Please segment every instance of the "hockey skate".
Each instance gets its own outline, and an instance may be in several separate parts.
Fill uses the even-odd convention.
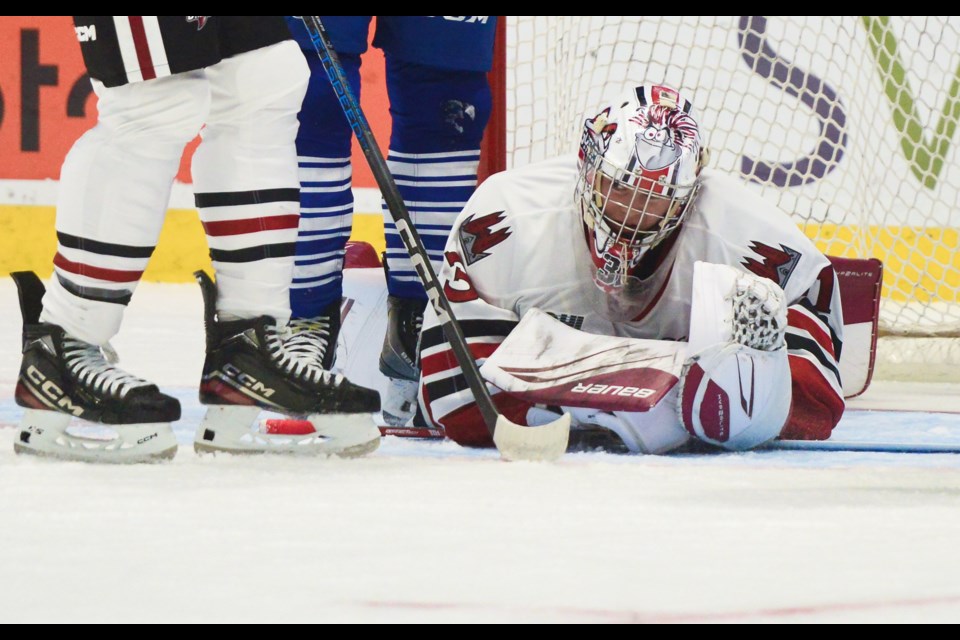
[[[425,300],[401,298],[390,295],[387,300],[388,308],[387,328],[379,361],[379,370],[390,380],[382,412],[383,421],[390,427],[408,427],[417,410],[417,396],[419,380],[418,346],[426,304]]]
[[[311,455],[363,456],[379,447],[380,434],[372,415],[381,409],[378,391],[353,384],[343,377],[322,369],[301,355],[294,354],[288,348],[290,328],[278,326],[273,318],[267,316],[238,320],[220,320],[216,313],[217,286],[205,272],[199,270],[195,275],[203,291],[206,335],[206,355],[200,389],[200,402],[209,407],[195,437],[194,447],[197,452],[262,453],[269,452]],[[278,422],[302,425],[297,429],[271,430],[269,421],[258,423],[258,417],[263,410],[306,420]]]
[[[23,356],[15,394],[16,403],[25,408],[14,448],[16,452],[79,461],[118,463],[154,462],[172,458],[177,450],[177,442],[170,423],[180,418],[180,404],[178,400],[160,392],[157,387],[114,366],[115,355],[109,347],[101,348],[74,338],[57,325],[39,321],[45,288],[34,272],[16,272],[11,274],[17,285],[23,322]]]

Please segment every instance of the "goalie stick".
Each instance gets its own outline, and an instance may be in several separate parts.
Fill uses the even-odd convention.
[[[499,413],[467,344],[466,339],[435,273],[401,195],[358,102],[353,94],[340,62],[319,16],[301,16],[312,42],[341,106],[365,156],[413,264],[477,403],[485,423],[502,458],[509,460],[557,460],[567,449],[571,418],[568,413],[546,425],[530,427],[515,424]]]

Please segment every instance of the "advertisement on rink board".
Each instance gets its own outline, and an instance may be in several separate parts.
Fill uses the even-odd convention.
[[[97,99],[85,70],[78,39],[96,37],[95,33],[76,31],[70,16],[4,16],[0,21],[0,230],[0,273],[30,269],[47,278],[52,271],[52,257],[56,251],[55,206],[60,166],[74,141],[97,122]],[[143,277],[144,281],[191,282],[196,268],[211,268],[205,238],[192,202],[190,159],[200,139],[196,138],[185,148],[159,243]],[[358,214],[354,221],[354,239],[366,241],[381,250],[385,242],[375,181],[356,142],[353,151],[354,185],[358,198]],[[363,57],[362,78],[362,107],[381,148],[387,149],[390,128],[382,52],[371,47]]]
[[[74,140],[96,122],[96,101],[81,59],[78,39],[95,38],[97,34],[75,29],[69,16],[4,16],[0,23],[0,180],[56,180],[62,160]],[[866,114],[856,112],[845,94],[854,83],[847,77],[822,79],[819,70],[796,69],[797,73],[786,74],[788,58],[776,57],[773,48],[765,51],[777,64],[767,62],[760,50],[772,47],[765,31],[744,31],[741,27],[734,54],[729,71],[749,74],[753,95],[760,96],[772,86],[779,92],[797,96],[798,104],[780,105],[781,110],[791,107],[812,118],[822,137],[815,146],[807,143],[805,130],[779,145],[788,148],[775,163],[776,149],[764,149],[762,154],[746,155],[736,161],[743,176],[770,174],[775,184],[795,186],[810,182],[844,182],[829,173],[850,173],[838,170],[852,143],[847,129],[869,122]],[[893,32],[873,54],[878,69],[855,69],[857,73],[883,77],[884,60],[889,60],[894,79],[904,74],[904,85],[876,82],[876,99],[868,101],[871,109],[897,107],[903,115],[890,124],[868,132],[871,138],[890,138],[892,150],[902,164],[906,188],[919,191],[915,199],[923,199],[955,180],[950,163],[954,127],[946,116],[956,112],[959,97],[954,87],[931,102],[935,111],[927,114],[919,103],[925,87],[908,83],[935,66],[913,57],[901,59],[909,49],[909,41],[900,46]],[[390,126],[383,77],[383,55],[372,46],[364,57],[362,107],[380,144],[385,148]],[[376,186],[358,150],[354,155],[354,182],[359,189]],[[943,76],[930,76],[944,87],[955,85],[960,69],[948,65]],[[777,178],[791,165],[810,165],[810,172],[802,178]],[[810,96],[821,92],[838,100],[828,113],[823,101],[812,104]],[[890,25],[877,18],[865,21],[865,30],[883,30]],[[721,125],[711,121],[709,106],[701,105],[704,124],[710,130]],[[189,163],[183,162],[177,179],[181,182],[190,182]],[[764,113],[780,123],[789,121],[793,113]],[[944,134],[938,145],[928,139],[935,130]],[[768,28],[767,21],[752,16],[751,29],[761,24]],[[825,122],[828,115],[839,123],[852,123],[849,128]],[[186,161],[197,141],[187,147]],[[772,20],[770,27],[787,28]],[[705,88],[700,94],[712,97]]]
[[[851,20],[812,16],[770,19],[758,16],[623,17],[540,16],[535,21],[565,20],[563,31],[574,41],[578,31],[589,31],[599,59],[614,58],[621,49],[615,37],[631,42],[636,76],[654,71],[637,49],[650,34],[688,44],[678,65],[704,67],[696,77],[701,125],[710,132],[711,166],[751,180],[787,187],[781,206],[794,214],[822,250],[832,255],[876,257],[885,262],[885,295],[904,301],[918,298],[953,303],[959,299],[960,245],[955,216],[960,180],[956,133],[960,97],[955,18],[940,35],[922,35],[925,17],[864,17]],[[95,37],[94,33],[76,32],[69,16],[5,16],[0,22],[0,229],[0,269],[33,269],[48,275],[55,245],[53,208],[60,165],[73,142],[96,122],[96,99],[84,70],[78,39]],[[197,259],[206,256],[204,239],[192,207],[189,162],[196,140],[186,148],[160,245],[144,277],[148,280],[189,281]],[[513,105],[521,129],[540,122],[540,110],[564,106],[574,121],[597,92],[598,73],[565,73],[556,84],[564,89],[554,102],[545,92],[531,93],[532,105]],[[371,47],[364,56],[362,108],[381,147],[386,152],[390,128],[381,51]],[[358,217],[354,221],[354,238],[383,247],[378,193],[364,157],[355,143],[353,161]],[[522,90],[526,75],[544,74],[557,60],[518,59],[541,49],[520,42],[507,62]],[[511,153],[523,146],[522,129],[505,139]],[[825,52],[848,49],[859,54],[827,56]],[[619,86],[625,73],[619,70],[610,80]],[[520,18],[514,37],[525,37]],[[692,36],[712,34],[702,43]],[[683,73],[670,81],[683,83]],[[665,23],[662,36],[656,24]]]
[[[96,122],[96,98],[85,70],[78,41],[96,35],[76,32],[70,16],[4,16],[0,22],[0,180],[57,180],[63,159],[73,142]],[[379,50],[370,48],[364,56],[362,106],[375,135],[385,150],[389,134],[389,121],[383,77],[383,57]],[[354,151],[354,180],[357,187],[376,187],[360,151]],[[190,183],[189,158],[197,143],[196,139],[186,150],[177,179],[185,183]]]
[[[76,138],[93,125],[96,119],[95,99],[85,70],[71,19],[65,16],[5,16],[0,22],[0,151],[0,178],[26,180],[56,179],[64,156]]]

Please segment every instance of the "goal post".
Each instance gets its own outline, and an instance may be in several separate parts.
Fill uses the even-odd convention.
[[[788,212],[826,254],[844,258],[878,258],[884,264],[876,377],[960,380],[960,132],[960,18],[939,16],[785,16],[505,16],[501,21],[502,49],[492,79],[501,120],[491,121],[486,142],[497,158],[485,171],[519,166],[562,153],[575,153],[581,119],[601,104],[618,96],[626,84],[667,83],[679,89],[692,101],[711,155],[710,166],[739,177],[764,197]]]

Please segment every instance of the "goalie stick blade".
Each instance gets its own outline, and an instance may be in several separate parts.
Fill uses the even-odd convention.
[[[571,415],[566,413],[555,421],[539,426],[524,426],[513,423],[502,415],[497,417],[493,440],[503,459],[510,461],[556,461],[566,452],[570,435]]]
[[[789,440],[776,440],[764,445],[761,449],[774,450],[817,451],[899,453],[922,454],[960,454],[960,444],[902,443],[825,441]]]

